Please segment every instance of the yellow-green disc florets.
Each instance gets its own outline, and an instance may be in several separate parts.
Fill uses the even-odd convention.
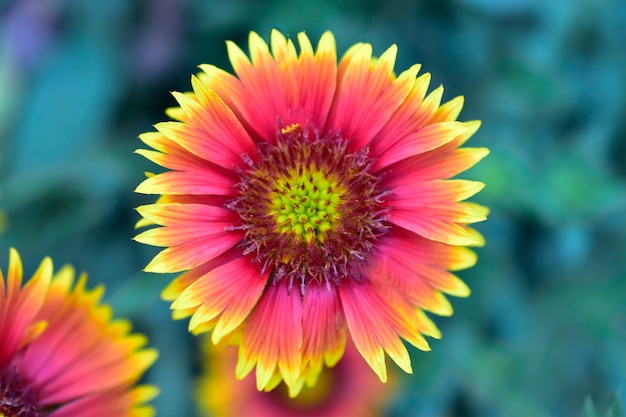
[[[338,135],[311,138],[296,124],[280,131],[275,143],[259,143],[255,157],[245,155],[244,160],[250,168],[241,173],[241,180],[237,187],[239,196],[226,206],[238,213],[245,236],[242,246],[244,255],[251,255],[254,262],[258,263],[262,272],[269,270],[274,280],[287,279],[291,282],[299,279],[302,293],[310,281],[339,284],[342,279],[361,279],[361,271],[377,238],[388,230],[387,216],[390,209],[383,204],[386,191],[379,189],[379,177],[369,172],[371,165],[366,150],[350,153],[345,139]]]
[[[314,170],[307,169],[300,172],[293,170],[287,176],[276,179],[274,189],[269,197],[271,202],[269,213],[275,216],[278,231],[282,233],[292,232],[297,236],[302,238],[307,242],[311,242],[314,238],[323,243],[326,233],[335,226],[340,218],[339,207],[345,190],[334,177],[327,178],[325,173]]]

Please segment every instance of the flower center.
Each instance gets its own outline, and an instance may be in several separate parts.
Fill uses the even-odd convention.
[[[33,393],[24,388],[19,376],[15,370],[10,369],[8,370],[0,370],[0,417],[37,417],[40,415]]]
[[[303,239],[308,243],[315,239],[322,244],[328,231],[337,226],[340,215],[340,204],[345,193],[345,189],[339,185],[337,179],[332,177],[327,178],[325,173],[315,169],[305,169],[301,167],[297,170],[293,170],[286,175],[276,179],[270,197],[269,214],[275,217],[277,231],[281,233],[292,233],[298,238]]]
[[[347,148],[347,141],[339,135],[310,139],[298,124],[282,129],[275,144],[261,143],[258,147],[258,160],[254,161],[244,154],[244,160],[250,168],[241,173],[241,181],[238,185],[239,197],[226,206],[238,212],[244,232],[244,254],[254,254],[253,260],[258,263],[262,272],[271,271],[273,280],[288,279],[290,284],[298,279],[303,295],[307,284],[314,282],[338,285],[342,279],[361,279],[361,270],[377,238],[388,230],[387,217],[389,209],[383,206],[383,199],[387,192],[378,188],[379,178],[368,171],[372,164],[366,149],[356,153],[350,153]]]

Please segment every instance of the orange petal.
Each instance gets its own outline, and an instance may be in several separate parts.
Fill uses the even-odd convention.
[[[137,209],[143,217],[166,227],[151,229],[143,232],[136,236],[136,240],[151,245],[168,247],[156,256],[145,269],[151,272],[174,272],[191,269],[199,266],[222,254],[242,240],[243,236],[241,232],[228,230],[236,223],[236,214],[229,210],[205,204],[184,204],[173,203],[169,204],[155,204],[142,206]]]
[[[219,343],[220,339],[231,332],[240,325],[252,310],[267,284],[267,275],[262,277],[256,264],[252,263],[248,257],[240,257],[240,258],[215,268],[188,286],[172,304],[172,309],[188,309],[196,307],[197,310],[192,317],[189,326],[192,331],[201,324],[212,320],[219,316],[212,336],[214,343]]]
[[[489,153],[488,148],[458,148],[458,139],[441,147],[406,159],[394,164],[391,170],[394,174],[385,176],[382,183],[382,187],[389,188],[394,188],[401,185],[410,185],[420,181],[426,181],[438,179],[447,179],[473,166]]]
[[[402,160],[440,147],[463,135],[469,129],[466,125],[460,122],[445,122],[432,125],[427,125],[417,131],[409,132],[399,138],[393,145],[383,148],[378,151],[372,149],[372,155],[378,156],[372,168],[377,170]]]
[[[5,364],[11,359],[17,350],[33,340],[42,332],[47,324],[35,319],[42,306],[52,278],[52,261],[48,258],[44,259],[31,279],[21,288],[23,271],[20,257],[17,251],[11,247],[9,257],[9,265],[6,285],[4,278],[0,272],[0,334],[4,335],[0,346],[0,365]]]
[[[176,278],[162,291],[161,296],[165,301],[173,301],[190,285],[201,277],[205,275],[215,268],[229,262],[241,257],[241,251],[237,250],[230,250],[206,263],[183,273]],[[173,314],[179,314],[174,311]],[[183,316],[186,317],[192,313]]]
[[[415,217],[420,215],[419,210],[414,210],[394,209],[390,221],[394,224],[432,240],[452,245],[473,246],[480,246],[484,245],[484,239],[477,231],[452,222],[430,218],[427,216]]]
[[[464,96],[458,96],[440,106],[432,117],[429,121],[429,123],[436,123],[448,121],[452,121],[456,120],[460,113],[463,107],[464,101]]]
[[[469,295],[469,288],[457,277],[441,267],[431,266],[420,261],[419,247],[408,253],[399,249],[390,244],[384,247],[380,247],[381,253],[378,260],[373,263],[369,274],[372,279],[384,286],[389,286],[401,293],[411,306],[425,309],[440,315],[452,315],[452,308],[449,302],[441,295],[442,291],[452,295],[461,296]]]
[[[482,189],[485,185],[479,182],[463,180],[433,180],[412,184],[400,185],[394,188],[387,202],[392,208],[390,215],[390,221],[395,224],[429,239],[453,245],[482,245],[485,241],[479,233],[462,225],[464,223],[471,223],[484,220],[488,213],[488,208],[472,203],[458,203],[473,195]]]
[[[339,82],[337,89],[337,93],[327,128],[333,131],[340,131],[344,137],[351,139],[355,148],[366,146],[373,137],[379,132],[410,93],[416,76],[420,66],[416,65],[405,71],[396,79],[393,69],[397,50],[395,44],[383,53],[379,59],[372,59],[371,44],[359,44],[347,52],[340,63]]]
[[[323,365],[331,367],[337,363],[343,354],[346,340],[344,328],[345,320],[342,313],[336,286],[329,286],[312,284],[307,287],[303,302],[303,341],[302,348],[303,366],[309,366],[311,375],[304,375],[308,381],[314,381],[322,370]]]
[[[270,382],[277,367],[288,386],[293,386],[297,384],[301,367],[302,323],[302,300],[298,289],[290,290],[289,285],[283,281],[276,284],[269,284],[250,317],[246,320],[243,338],[240,345],[236,374],[238,379],[242,379],[256,366],[256,372],[257,388],[263,391]]]
[[[209,170],[197,171],[190,170],[188,171],[167,171],[150,177],[143,181],[134,191],[138,193],[146,194],[195,195],[234,195],[234,190],[233,186],[236,181],[228,177]]]
[[[407,374],[412,372],[408,353],[398,334],[402,333],[410,342],[419,344],[422,349],[429,349],[423,338],[415,328],[411,328],[411,319],[384,301],[371,284],[348,284],[340,286],[340,294],[347,324],[355,344],[361,354],[383,382],[387,380],[387,375],[383,351],[387,353]]]
[[[312,120],[314,126],[321,130],[326,124],[331,105],[336,91],[337,81],[337,60],[335,40],[331,32],[327,31],[321,37],[314,55],[311,48],[310,41],[304,33],[299,33],[298,37],[301,53],[299,59],[299,75],[297,81],[300,88],[299,102],[303,109],[303,113]]]
[[[271,141],[275,137],[277,119],[279,120],[288,113],[287,92],[286,83],[276,62],[271,55],[267,45],[256,33],[251,32],[249,42],[251,61],[238,46],[231,42],[227,43],[228,54],[235,72],[246,92],[246,100],[243,109],[246,114],[246,119],[250,126],[257,132],[259,136],[267,141]]]
[[[372,140],[370,145],[373,154],[376,155],[390,147],[401,138],[424,127],[435,112],[439,101],[440,95],[436,90],[425,99],[431,77],[429,73],[425,73],[415,79],[411,80],[408,93],[404,100],[391,116],[385,125],[376,135]],[[414,68],[419,69],[419,64]]]

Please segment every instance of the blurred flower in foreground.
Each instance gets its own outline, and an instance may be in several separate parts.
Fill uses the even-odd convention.
[[[343,359],[335,367],[323,369],[315,386],[304,388],[298,397],[290,399],[286,385],[281,384],[272,392],[260,392],[256,390],[254,379],[248,378],[238,382],[231,371],[237,360],[236,351],[222,344],[215,346],[205,339],[203,364],[204,372],[199,382],[196,394],[200,416],[236,417],[243,416],[268,417],[343,417],[348,416],[373,417],[382,415],[385,404],[389,402],[393,384],[381,386],[376,376],[370,370],[352,344],[348,344]]]
[[[156,388],[149,386],[134,386],[145,370],[153,363],[157,356],[155,350],[142,348],[146,343],[146,337],[130,333],[130,323],[122,320],[112,321],[110,306],[98,304],[104,290],[100,286],[92,291],[85,290],[86,275],[82,274],[73,289],[75,271],[68,265],[53,275],[52,260],[45,258],[32,278],[22,288],[22,265],[18,253],[11,249],[7,279],[0,272],[0,416],[15,417],[74,417],[132,416],[139,417],[154,415],[153,408],[144,404],[157,394]]]
[[[467,297],[470,289],[450,271],[470,267],[476,262],[475,253],[463,246],[484,244],[482,236],[466,225],[486,218],[487,208],[463,201],[483,188],[483,183],[449,178],[470,167],[487,154],[487,149],[458,148],[479,128],[479,121],[461,123],[455,120],[462,107],[462,96],[440,105],[443,90],[440,86],[428,95],[429,73],[416,78],[419,68],[417,64],[396,77],[393,70],[397,48],[393,46],[375,59],[371,45],[359,43],[350,48],[337,65],[335,42],[331,32],[324,33],[315,53],[307,36],[299,33],[300,52],[278,31],[271,32],[271,49],[255,32],[249,36],[250,60],[234,43],[228,42],[228,51],[236,76],[210,65],[201,65],[202,73],[192,79],[193,93],[173,93],[180,106],[167,112],[175,121],[156,124],[157,131],[140,135],[143,142],[155,150],[136,151],[168,171],[148,177],[135,191],[161,196],[156,203],[137,208],[146,223],[159,225],[136,236],[138,242],[165,247],[145,269],[157,273],[184,272],[163,291],[164,300],[173,300],[174,318],[191,317],[189,328],[195,334],[211,330],[214,344],[229,335],[240,346],[236,374],[241,379],[256,367],[257,389],[271,390],[283,379],[295,396],[305,383],[312,385],[325,364],[333,367],[343,354],[347,329],[360,353],[383,381],[387,380],[384,351],[406,372],[411,372],[410,358],[401,337],[420,349],[430,350],[424,336],[440,337],[439,331],[423,311],[449,316],[453,310],[442,293]]]

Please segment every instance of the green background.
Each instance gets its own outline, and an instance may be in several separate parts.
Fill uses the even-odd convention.
[[[196,340],[186,334],[187,321],[171,322],[167,305],[158,295],[172,277],[140,272],[157,250],[131,241],[138,215],[132,208],[153,200],[131,192],[153,166],[132,151],[141,145],[136,136],[165,118],[164,109],[175,104],[169,92],[190,90],[190,76],[202,62],[230,69],[224,42],[228,38],[247,48],[247,33],[253,29],[266,39],[274,26],[292,37],[304,29],[315,43],[327,28],[334,32],[340,53],[357,41],[371,42],[377,55],[394,43],[400,47],[396,68],[400,72],[418,61],[432,76],[432,86],[445,85],[444,101],[463,94],[466,102],[460,120],[482,119],[483,125],[468,145],[490,147],[491,155],[462,177],[483,180],[488,186],[474,200],[491,207],[490,219],[477,227],[488,239],[475,268],[459,273],[474,291],[469,299],[451,299],[456,312],[452,318],[437,318],[444,339],[432,342],[433,352],[412,351],[415,375],[403,378],[387,410],[388,416],[578,416],[588,395],[601,410],[626,381],[626,1],[616,0],[264,1],[0,0],[0,208],[6,215],[5,231],[0,237],[0,266],[5,270],[10,245],[22,253],[26,274],[31,274],[44,256],[51,255],[57,268],[68,262],[89,273],[91,286],[104,283],[117,316],[131,318],[137,330],[146,333],[162,355],[145,379],[161,387],[162,393],[154,402],[163,417],[193,416],[192,387],[199,368]]]

